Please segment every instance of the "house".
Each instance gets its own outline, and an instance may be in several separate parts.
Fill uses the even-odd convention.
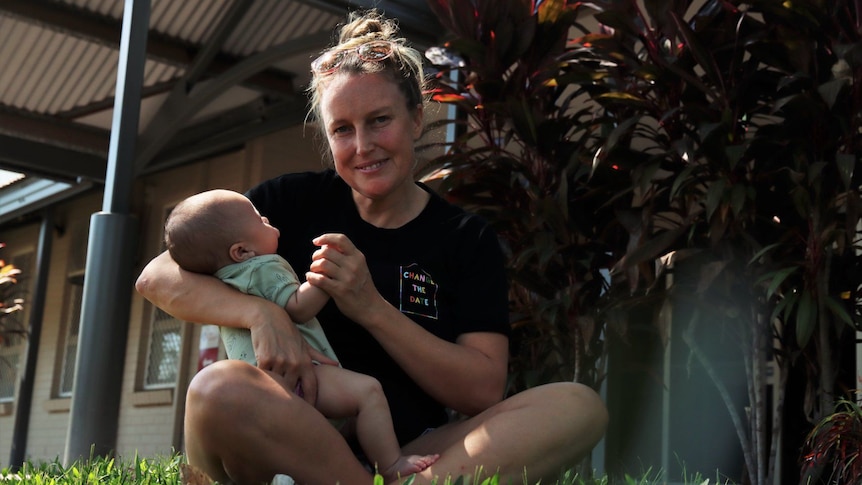
[[[179,321],[150,304],[133,290],[134,277],[162,248],[162,226],[166,215],[179,200],[204,189],[219,187],[240,191],[280,173],[322,168],[312,128],[305,128],[306,100],[303,90],[310,60],[323,50],[350,7],[375,7],[399,19],[403,31],[418,46],[431,44],[441,32],[424,1],[251,0],[127,1],[104,0],[12,1],[0,2],[0,39],[0,169],[10,176],[0,183],[0,241],[6,244],[2,257],[25,271],[19,289],[26,291],[27,309],[15,315],[21,328],[31,327],[30,339],[13,338],[0,343],[0,467],[22,459],[41,461],[82,455],[67,452],[76,415],[102,423],[92,432],[116,436],[114,450],[121,455],[163,456],[181,448],[184,395],[190,377],[217,354],[208,327]],[[76,359],[86,339],[79,336],[82,308],[86,314],[85,281],[93,276],[87,261],[88,245],[107,252],[118,251],[124,268],[101,268],[125,275],[100,294],[94,313],[107,306],[120,312],[98,314],[101,343],[112,352],[79,359],[97,366],[97,373],[115,377],[109,386],[75,385]],[[139,121],[133,158],[111,148],[111,132],[123,133],[122,121],[114,112],[118,74],[126,91],[142,94],[116,111]],[[117,239],[122,247],[90,243],[92,215],[110,212],[115,209],[129,230]],[[135,64],[134,48],[147,54],[140,80],[122,70]],[[118,407],[117,420],[87,413],[103,413],[104,405]],[[141,19],[148,20],[149,29],[140,28]]]

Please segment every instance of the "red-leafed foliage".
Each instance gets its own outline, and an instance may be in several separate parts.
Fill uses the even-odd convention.
[[[806,440],[802,458],[802,479],[800,483],[818,483],[822,481],[826,483],[862,483],[862,410],[855,402],[841,399],[836,406],[834,413],[827,416],[810,432]]]
[[[0,346],[9,340],[14,335],[21,335],[24,331],[19,324],[15,314],[23,309],[23,300],[16,291],[15,286],[22,271],[11,264],[7,264],[4,260],[0,259]],[[6,244],[0,243],[0,248],[3,248]]]

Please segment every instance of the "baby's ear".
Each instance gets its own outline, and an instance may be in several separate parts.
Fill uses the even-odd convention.
[[[229,254],[231,258],[234,262],[242,262],[254,256],[256,254],[246,247],[244,242],[240,241],[231,245],[229,250]]]

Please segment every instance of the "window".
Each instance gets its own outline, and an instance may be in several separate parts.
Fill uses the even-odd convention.
[[[142,387],[146,390],[174,387],[177,381],[179,367],[181,363],[182,322],[157,307],[153,307],[146,337],[141,340],[146,343],[146,360]],[[161,221],[164,222],[173,206],[164,209]],[[164,241],[160,246],[160,252],[165,250]]]
[[[10,402],[14,400],[19,368],[25,345],[25,337],[21,334],[10,334],[6,340],[0,340],[0,402]],[[32,251],[11,257],[11,263],[22,271],[18,278],[18,282],[15,287],[15,297],[25,298],[24,310],[16,312],[7,317],[10,328],[18,329],[24,332],[27,328],[27,319],[29,314],[26,296],[27,296],[33,270],[34,253]]]
[[[83,296],[83,281],[72,280],[69,291],[69,295],[67,300],[66,317],[66,329],[62,352],[63,358],[60,373],[58,395],[61,397],[70,397],[73,390],[75,370],[75,364],[77,353],[82,300]]]
[[[16,334],[11,334],[5,339],[0,339],[0,402],[9,402],[14,400],[19,368],[24,347],[24,337]],[[7,317],[13,327],[22,328],[27,328],[22,325],[25,321],[23,317],[24,311],[14,313],[14,317]]]
[[[167,387],[173,387],[176,383],[181,356],[181,322],[165,312],[158,308],[154,308],[152,313],[153,317],[150,324],[149,338],[144,385],[144,389],[151,389]]]
[[[78,343],[79,330],[83,297],[89,223],[87,220],[80,220],[70,225],[70,242],[68,259],[66,297],[64,303],[63,321],[64,325],[61,331],[57,354],[59,359],[58,364],[56,384],[56,397],[70,397],[73,391]]]

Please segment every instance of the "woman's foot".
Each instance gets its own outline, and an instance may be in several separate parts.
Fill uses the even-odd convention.
[[[439,454],[431,455],[416,455],[402,456],[388,468],[380,473],[387,482],[402,477],[406,477],[424,470],[430,466],[439,459]]]

